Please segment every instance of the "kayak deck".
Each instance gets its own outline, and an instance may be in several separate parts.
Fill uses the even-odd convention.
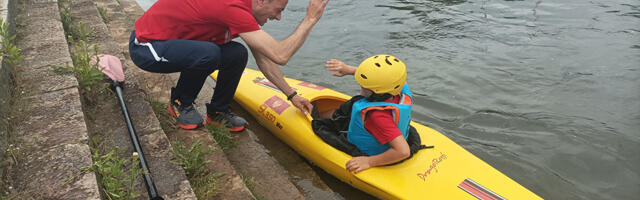
[[[423,144],[434,148],[420,150],[411,158],[401,163],[395,165],[370,168],[357,174],[351,173],[345,169],[345,165],[351,156],[334,148],[315,135],[311,127],[311,115],[305,115],[288,101],[285,95],[266,79],[260,71],[245,68],[234,98],[241,106],[255,117],[262,125],[308,160],[339,179],[361,190],[383,199],[541,199],[541,198],[481,160],[442,134],[435,130],[412,121],[411,125],[415,127],[420,135]],[[306,98],[315,103],[319,112],[337,108],[351,97],[342,93],[307,82],[285,78],[288,83],[295,88],[299,95]],[[210,75],[216,80],[217,71]]]

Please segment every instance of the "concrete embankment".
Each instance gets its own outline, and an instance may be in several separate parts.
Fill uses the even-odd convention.
[[[8,149],[8,145],[9,119],[8,107],[10,106],[11,102],[12,91],[14,87],[14,81],[12,76],[13,70],[13,66],[5,65],[3,61],[4,57],[0,54],[0,158],[5,158],[6,149]],[[9,4],[9,0],[0,0],[0,17],[5,23],[7,22],[11,23],[12,16],[9,12],[14,6]],[[12,34],[14,33],[13,26],[7,31]],[[0,164],[0,172],[2,172],[4,168],[4,164]]]
[[[60,19],[57,2],[28,0],[17,2],[17,24],[16,28],[18,35],[16,42],[25,60],[15,68],[15,91],[21,91],[12,97],[12,113],[17,114],[9,121],[12,126],[9,141],[16,147],[11,152],[12,162],[9,162],[5,173],[11,188],[11,196],[18,199],[32,198],[37,199],[101,199],[95,174],[82,172],[80,168],[91,165],[92,161],[88,141],[88,132],[84,116],[77,82],[73,75],[61,75],[53,72],[52,65],[72,65],[72,62]]]

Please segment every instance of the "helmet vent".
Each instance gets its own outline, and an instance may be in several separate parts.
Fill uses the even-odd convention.
[[[379,56],[374,56],[374,58],[377,58]]]
[[[392,63],[388,60],[389,56],[386,56],[385,59],[385,61],[388,65],[392,65]]]
[[[381,67],[381,65],[379,63],[375,63],[375,64],[377,67]]]
[[[360,74],[361,77],[365,79],[369,79],[363,74]]]
[[[400,85],[397,85],[393,88],[395,89],[399,88]]]
[[[394,58],[395,63],[396,62],[398,62],[400,61],[396,58]]]

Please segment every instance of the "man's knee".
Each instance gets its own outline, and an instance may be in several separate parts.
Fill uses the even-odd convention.
[[[233,63],[241,64],[242,65],[246,65],[248,58],[248,51],[246,47],[240,43],[233,41],[230,42],[222,46],[223,50],[223,59],[227,59],[231,58]]]
[[[221,64],[220,62],[222,57],[220,48],[216,45],[211,43],[207,45],[206,45],[200,49],[201,50],[197,53],[199,54],[196,62],[195,63],[203,67],[208,68],[215,68],[215,66],[219,66]]]

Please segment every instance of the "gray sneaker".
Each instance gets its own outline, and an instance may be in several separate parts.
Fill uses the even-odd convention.
[[[243,131],[248,124],[248,122],[243,118],[239,116],[232,112],[216,112],[212,114],[207,114],[207,118],[206,119],[207,123],[216,126],[222,126],[223,122],[227,129],[232,132],[238,132]]]
[[[182,105],[179,100],[175,99],[168,105],[168,110],[171,115],[176,118],[178,124],[181,128],[190,130],[199,128],[204,126],[204,121],[202,117],[196,110],[193,104],[187,105]]]

